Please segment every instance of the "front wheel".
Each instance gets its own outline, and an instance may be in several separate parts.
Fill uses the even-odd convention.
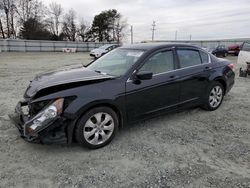
[[[84,115],[82,117],[79,121],[77,125],[75,134],[77,142],[87,147],[92,149],[96,149],[104,146],[111,142],[111,141],[114,137],[118,129],[118,124],[119,124],[117,115],[116,114],[111,108],[105,107],[98,107],[90,110]]]
[[[205,102],[204,109],[211,111],[213,111],[219,108],[223,101],[224,95],[224,88],[222,84],[218,82],[214,82],[210,87],[206,96],[206,100]]]

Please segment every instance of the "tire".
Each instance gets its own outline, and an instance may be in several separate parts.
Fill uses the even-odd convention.
[[[118,130],[119,123],[117,115],[111,108],[107,107],[97,107],[90,110],[81,117],[76,126],[75,133],[76,141],[87,148],[94,149],[100,148],[110,143],[115,136]]]
[[[227,57],[228,54],[225,52],[223,56],[226,57]]]
[[[205,105],[204,103],[203,109],[210,111],[213,111],[219,108],[223,101],[224,97],[225,90],[223,86],[220,82],[214,81],[209,88],[205,98]]]

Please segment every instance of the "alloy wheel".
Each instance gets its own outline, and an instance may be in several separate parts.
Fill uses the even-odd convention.
[[[215,86],[211,91],[209,97],[209,103],[212,108],[216,108],[217,107],[221,104],[223,97],[223,91],[221,87],[219,86]]]
[[[90,144],[94,145],[98,145],[102,144],[108,140],[111,136],[114,130],[114,121],[112,117],[112,116],[107,113],[102,112],[98,112],[89,118],[86,122],[83,130],[83,134],[86,141]]]

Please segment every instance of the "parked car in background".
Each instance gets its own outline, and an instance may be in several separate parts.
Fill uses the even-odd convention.
[[[241,66],[240,73],[240,75],[246,77],[244,76],[250,75],[250,42],[244,42],[239,53],[237,63],[238,64]]]
[[[232,54],[233,55],[238,56],[238,55],[240,51],[240,45],[234,44],[236,45],[232,45],[228,46],[228,54]]]
[[[191,107],[200,106],[207,110],[212,111],[218,109],[222,103],[224,97],[234,85],[234,65],[227,60],[217,58],[198,47],[190,45],[174,44],[138,44],[118,48],[91,63],[87,66],[60,71],[51,72],[39,75],[30,83],[24,95],[24,99],[17,104],[15,115],[11,117],[24,139],[31,142],[48,143],[70,143],[74,140],[81,144],[90,148],[99,148],[107,144],[113,139],[117,132],[118,128],[130,122],[133,122],[165,113]]]
[[[93,58],[98,58],[112,50],[120,46],[117,44],[106,44],[108,45],[104,45],[98,48],[94,49],[90,51],[90,56],[95,57]]]
[[[209,52],[217,57],[226,57],[228,54],[228,50],[224,45],[220,45],[214,48],[211,48],[208,50]]]

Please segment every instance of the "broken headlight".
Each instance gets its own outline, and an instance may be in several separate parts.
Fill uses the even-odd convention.
[[[30,134],[36,133],[38,131],[44,128],[45,128],[59,116],[63,111],[64,100],[65,99],[61,98],[54,101],[54,102],[46,107],[34,117],[32,119],[25,123],[25,131]]]

